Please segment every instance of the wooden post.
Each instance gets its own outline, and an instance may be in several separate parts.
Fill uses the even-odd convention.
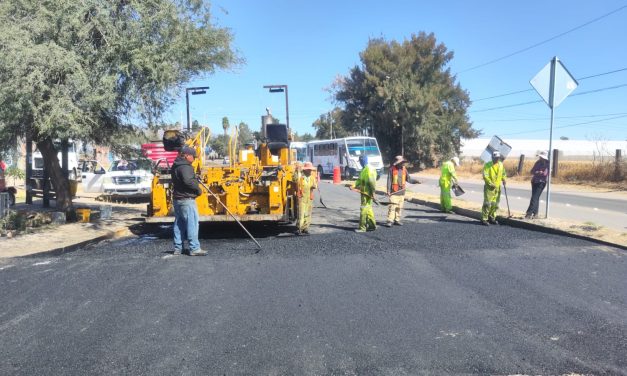
[[[615,162],[615,173],[614,175],[615,181],[621,181],[622,179],[622,154],[621,156],[622,150],[620,149],[616,149]]]
[[[520,155],[520,157],[517,172],[518,175],[521,175],[522,173],[525,157],[525,155],[523,154]]]
[[[551,176],[554,177],[554,178],[558,176],[558,171],[559,155],[559,151],[558,149],[554,149],[551,163],[552,163],[552,172]]]

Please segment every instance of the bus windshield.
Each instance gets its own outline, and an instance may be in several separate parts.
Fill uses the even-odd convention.
[[[376,141],[373,139],[365,138],[363,139],[358,139],[346,140],[346,142],[349,154],[354,157],[358,157],[365,154],[367,156],[379,156],[380,154]]]

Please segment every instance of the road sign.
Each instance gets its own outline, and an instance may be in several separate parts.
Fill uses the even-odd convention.
[[[573,91],[577,88],[578,83],[575,79],[561,62],[558,58],[554,58],[555,62],[551,61],[530,81],[530,83],[547,104],[551,108],[555,108]],[[552,77],[552,66],[554,63],[554,77]],[[550,93],[553,88],[553,94]],[[552,101],[551,99],[551,95],[553,95]]]
[[[511,151],[512,147],[501,139],[501,138],[495,135],[493,136],[488,145],[482,154],[480,158],[486,163],[492,160],[492,153],[495,151],[499,151],[503,159],[505,159]]]

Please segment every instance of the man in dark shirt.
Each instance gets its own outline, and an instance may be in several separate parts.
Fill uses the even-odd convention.
[[[547,183],[549,163],[548,158],[548,154],[545,150],[538,154],[539,158],[534,165],[531,171],[532,178],[531,182],[532,186],[532,193],[529,206],[527,210],[525,218],[532,219],[538,216],[539,202],[540,197]]]
[[[174,199],[175,220],[173,228],[174,236],[174,250],[173,254],[177,255],[182,253],[183,249],[183,243],[186,239],[189,244],[189,254],[192,256],[199,256],[206,255],[206,251],[201,250],[198,239],[199,219],[199,214],[195,199],[203,193],[196,178],[192,163],[196,156],[196,152],[192,147],[184,146],[180,151],[172,166],[173,199]]]

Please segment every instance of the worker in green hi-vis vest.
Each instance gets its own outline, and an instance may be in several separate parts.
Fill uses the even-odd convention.
[[[451,190],[452,184],[457,184],[457,178],[455,170],[455,166],[459,166],[460,162],[458,157],[453,157],[452,159],[443,163],[441,169],[441,175],[439,181],[439,185],[441,189],[441,194],[440,198],[441,206],[441,210],[446,213],[452,213]]]
[[[360,217],[359,228],[354,231],[359,232],[373,231],[377,228],[372,205],[376,188],[376,170],[369,166],[367,156],[362,154],[359,159],[359,160],[363,167],[359,177],[355,182],[354,189],[360,191],[361,195]]]
[[[505,185],[506,174],[505,169],[501,160],[501,153],[495,150],[492,154],[492,160],[484,165],[483,171],[484,187],[484,200],[482,210],[481,223],[487,226],[491,224],[499,225],[496,219],[496,213],[499,207],[501,188],[501,184]]]

